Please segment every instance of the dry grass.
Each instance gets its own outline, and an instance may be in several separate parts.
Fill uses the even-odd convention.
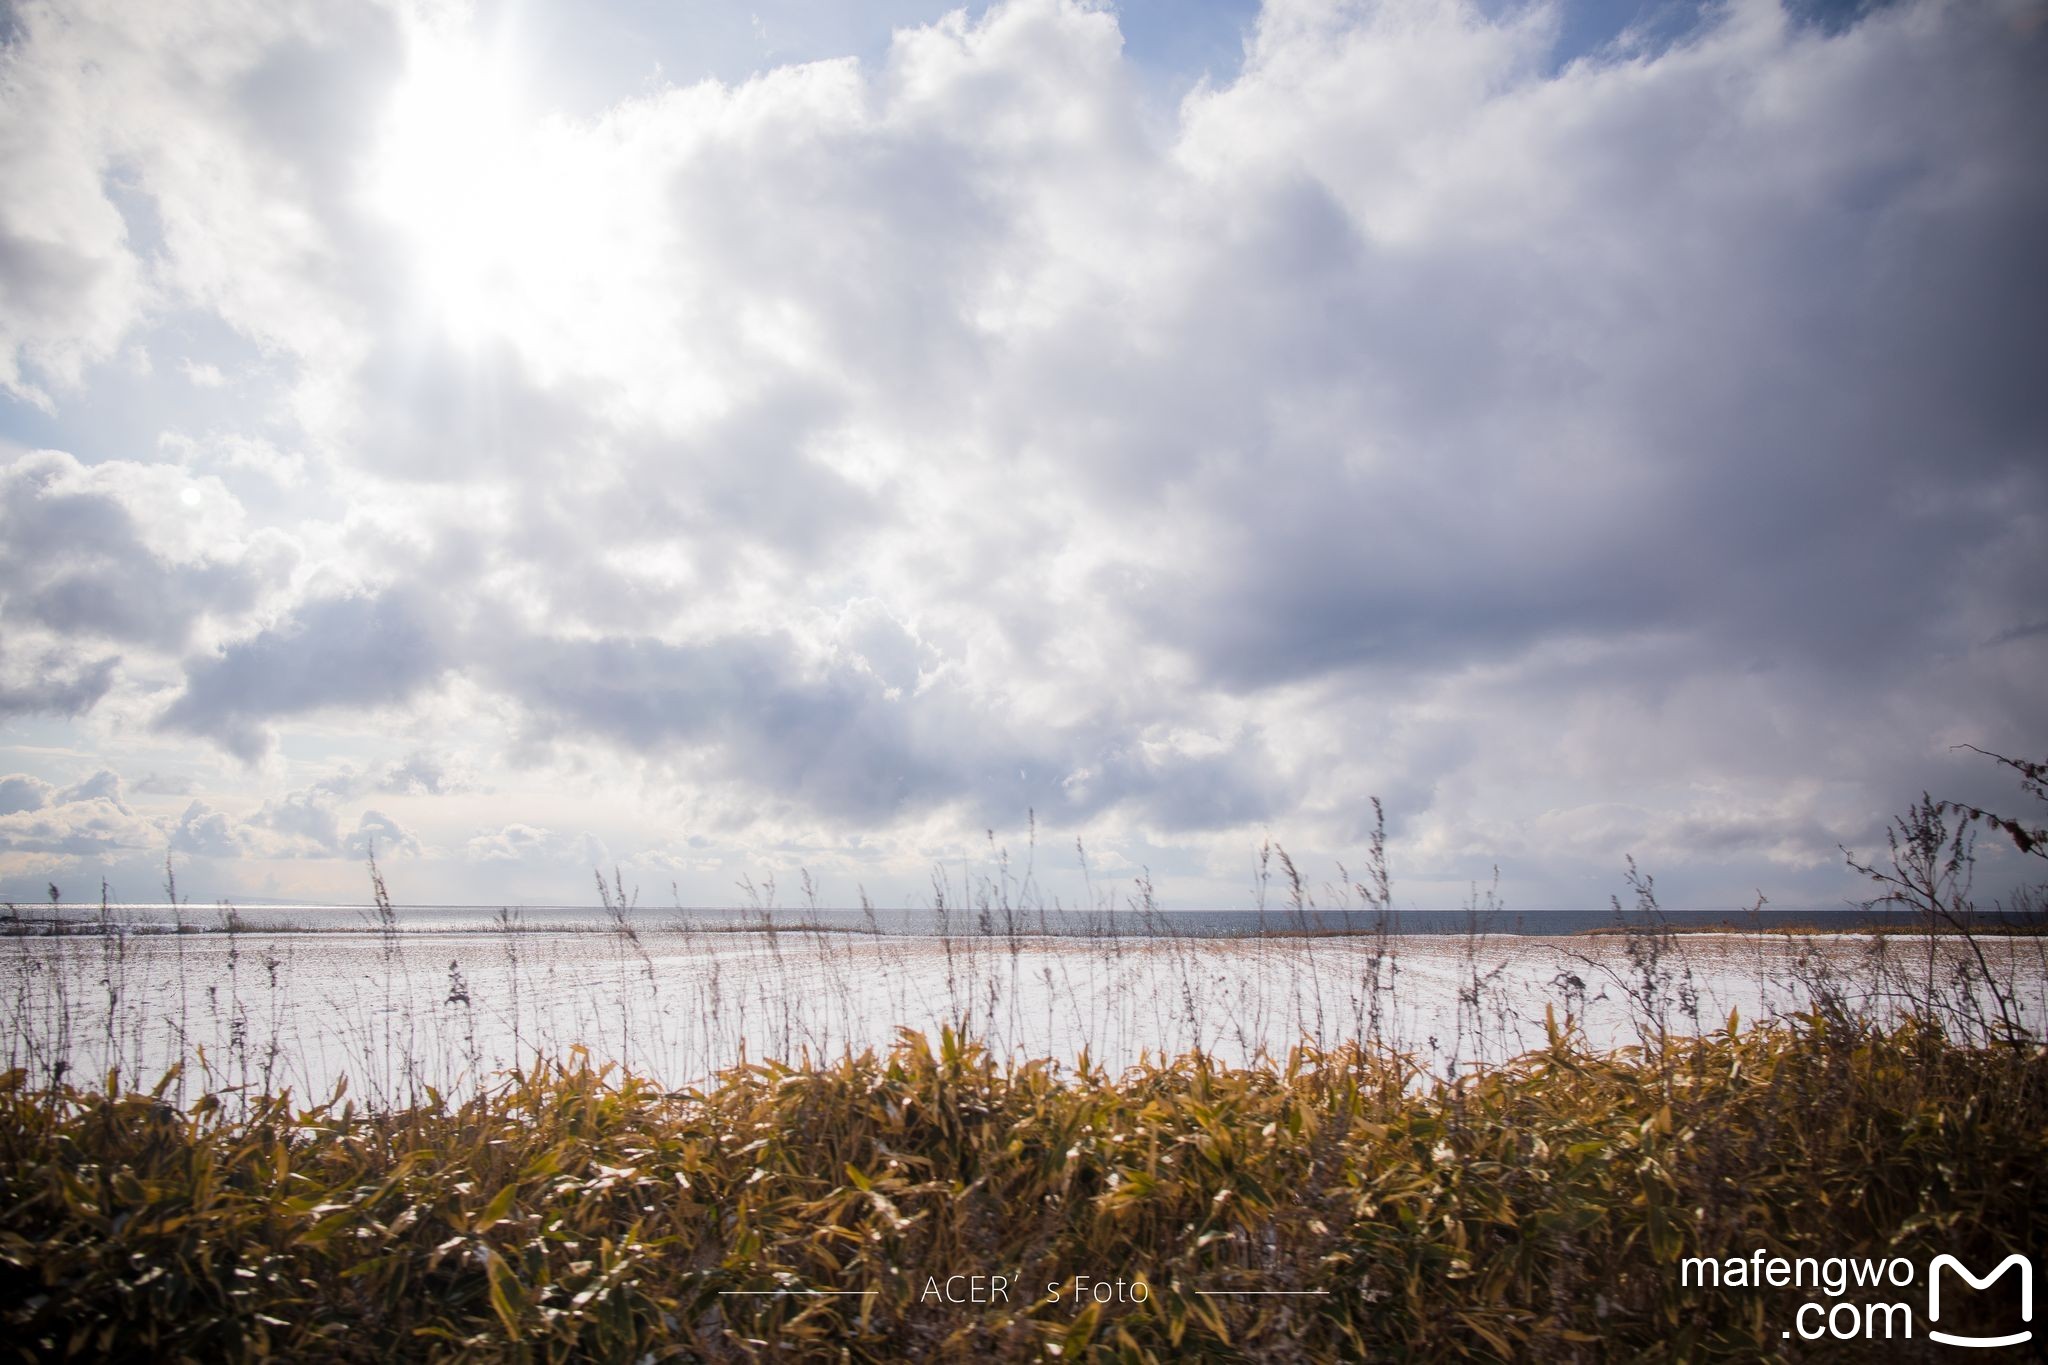
[[[1964,929],[1969,846],[1926,800],[1901,824],[1877,890],[1927,919],[1925,940],[1875,939],[1866,965],[1876,992],[1848,990],[1829,954],[1788,941],[1771,949],[1800,1007],[1790,1015],[1715,1023],[1682,939],[1655,926],[1655,886],[1629,866],[1637,927],[1572,953],[1529,1050],[1484,935],[1438,953],[1432,987],[1455,997],[1449,1035],[1411,1053],[1394,1040],[1404,944],[1276,936],[1248,947],[1292,992],[1277,1002],[1300,1045],[1278,1055],[1240,1037],[1240,1066],[1203,1041],[1215,945],[1108,938],[1058,949],[1090,955],[1094,981],[1177,980],[1194,1048],[1109,1072],[989,1046],[1017,1017],[1029,936],[1008,873],[965,902],[971,930],[907,949],[883,936],[766,931],[746,946],[765,974],[726,980],[718,951],[686,991],[632,918],[622,884],[601,882],[611,949],[567,993],[614,988],[571,1022],[582,1038],[526,1032],[520,992],[557,988],[544,947],[507,914],[498,937],[518,1068],[493,1067],[479,1042],[478,963],[419,972],[446,1001],[422,1016],[406,941],[380,877],[374,883],[379,964],[349,1053],[368,1086],[310,1105],[284,1088],[292,1051],[279,959],[224,911],[225,975],[193,991],[184,934],[146,952],[105,915],[96,935],[18,936],[0,1125],[0,1352],[24,1359],[581,1360],[1219,1359],[1742,1360],[1864,1351],[1785,1337],[1797,1293],[1683,1285],[1681,1256],[1959,1257],[1976,1266],[2039,1247],[2048,1228],[2048,1058],[2019,987],[2043,940],[1987,948]],[[672,1090],[635,1062],[670,1046],[678,1009],[708,1041],[801,1037],[805,994],[852,999],[858,977],[906,951],[934,956],[928,986],[953,1024],[833,1060],[728,1066],[701,1086]],[[1628,1014],[1632,1046],[1593,1046],[1581,1014],[1599,995]],[[189,1059],[141,1091],[132,1079],[160,1024]],[[1008,1296],[975,1303],[934,1301],[950,1276],[1003,1276]],[[1390,908],[1383,844],[1375,839],[1356,901]],[[1291,859],[1275,849],[1290,913],[1298,929],[1313,904]],[[1076,978],[1046,968],[1043,1000],[1076,1006]],[[1121,1285],[1109,1302],[1077,1302],[1080,1278]],[[204,1022],[226,1041],[223,1056],[185,1045]]]
[[[1961,1255],[1978,1262],[2039,1246],[2048,1224],[2048,1059],[2039,1050],[1962,1048],[1931,1024],[1860,1030],[1818,1017],[1607,1055],[1588,1054],[1562,1031],[1547,1048],[1453,1084],[1418,1085],[1413,1062],[1349,1047],[1228,1070],[1195,1055],[1113,1076],[1001,1064],[950,1033],[824,1068],[737,1068],[707,1090],[670,1094],[579,1057],[509,1077],[469,1102],[388,1109],[262,1099],[235,1115],[216,1101],[181,1111],[146,1094],[31,1090],[19,1071],[0,1090],[0,1313],[22,1358],[704,1359],[1105,1358],[1751,1359],[1777,1351],[1783,1314],[1754,1292],[1680,1289],[1680,1255]],[[927,1276],[1007,1274],[1012,1301],[975,1307],[921,1302]],[[1145,1283],[1150,1302],[1087,1306],[1044,1300],[1078,1275]],[[1314,1298],[1201,1294],[1248,1288],[1328,1291]],[[816,1298],[806,1288],[873,1292]]]

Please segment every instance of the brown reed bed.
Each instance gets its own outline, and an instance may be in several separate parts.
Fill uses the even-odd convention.
[[[1413,1060],[1351,1046],[1226,1068],[1192,1055],[1109,1074],[1001,1062],[951,1032],[823,1067],[737,1067],[705,1089],[671,1093],[576,1054],[512,1073],[468,1100],[391,1108],[268,1097],[233,1106],[209,1095],[184,1110],[124,1086],[32,1088],[18,1069],[0,1084],[0,1351],[25,1359],[962,1359],[1757,1359],[1783,1349],[1784,1296],[1680,1286],[1682,1256],[1962,1256],[1978,1264],[2039,1246],[2048,1227],[2048,1055],[2036,1047],[1964,1047],[1929,1020],[1881,1030],[1818,1015],[1604,1054],[1585,1051],[1562,1026],[1543,1050],[1451,1080],[1420,1085]],[[1004,1277],[1008,1301],[947,1304],[932,1288],[966,1275]],[[1074,1303],[1078,1279],[1123,1283],[1118,1299]]]
[[[1629,865],[1635,915],[1620,938],[1568,950],[1532,1049],[1485,935],[1424,954],[1387,932],[1355,944],[1281,935],[1245,943],[1235,969],[1281,994],[1229,997],[1216,943],[1090,939],[1046,961],[1037,997],[1009,871],[959,902],[963,930],[914,947],[878,936],[767,929],[743,945],[752,975],[679,929],[701,968],[685,984],[634,918],[621,882],[601,883],[610,950],[560,965],[509,911],[496,941],[508,1002],[477,998],[480,963],[420,964],[374,869],[376,971],[346,1042],[358,1083],[316,1100],[292,1093],[289,959],[224,911],[225,951],[203,987],[184,973],[201,949],[175,932],[160,953],[103,914],[99,934],[11,940],[10,1023],[0,1095],[0,1355],[22,1359],[309,1360],[1713,1360],[1869,1358],[1870,1343],[1792,1337],[1797,1291],[1685,1280],[1686,1258],[1875,1258],[1924,1271],[1942,1253],[1981,1268],[2040,1246],[2048,1218],[2048,1062],[2030,989],[2048,981],[2037,945],[1980,943],[1968,934],[1968,827],[2012,824],[1925,800],[1897,827],[1888,867],[1860,864],[1886,902],[1925,916],[1924,943],[1881,935],[1855,961],[1869,989],[1852,989],[1835,946],[1754,941],[1758,972],[1783,973],[1796,1008],[1750,1020],[1708,1015],[1691,948],[1658,922],[1653,882]],[[990,1045],[1027,1007],[1068,1008],[1091,1041],[1106,989],[1131,1022],[1186,1022],[1194,1046],[1107,1070],[1084,1048],[1071,1064]],[[909,980],[953,1022],[877,1049],[810,1050],[806,1001],[856,1002],[862,977],[906,969]],[[636,1061],[673,1051],[682,1018],[707,1059],[765,1037],[794,1061],[724,1066],[680,1089]],[[1417,977],[1456,1000],[1426,1051],[1404,1046],[1390,1023]],[[605,995],[548,1030],[520,1004],[538,989],[577,999],[600,985]],[[504,1006],[520,1065],[490,1063],[478,1030],[484,1013]],[[1632,1043],[1589,1040],[1582,1014],[1599,999],[1626,1011]],[[1390,907],[1383,842],[1375,837],[1354,903]],[[1272,848],[1288,910],[1297,926],[1314,901],[1288,855]],[[159,1023],[186,1060],[138,1086]],[[1948,1305],[1946,1330],[1998,1319],[1989,1297]],[[1933,1358],[1925,1334],[1884,1341],[1887,1359]],[[1179,983],[1178,999],[1126,999],[1140,976]],[[1275,1019],[1301,1041],[1281,1052],[1255,1042]],[[1143,881],[1128,910],[1154,912]]]

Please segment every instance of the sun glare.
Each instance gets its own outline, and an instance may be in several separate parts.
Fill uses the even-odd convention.
[[[376,208],[403,233],[413,257],[426,306],[452,334],[469,341],[503,328],[523,286],[547,261],[528,163],[535,124],[519,103],[512,62],[468,35],[424,30],[415,33],[406,75],[388,110],[369,190]]]

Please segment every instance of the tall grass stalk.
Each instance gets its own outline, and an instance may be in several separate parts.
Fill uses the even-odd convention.
[[[46,922],[9,907],[12,1018],[0,1099],[0,1311],[29,1355],[385,1356],[741,1358],[769,1347],[835,1360],[966,1354],[1161,1359],[1180,1353],[1318,1359],[1372,1352],[1441,1359],[1629,1354],[1745,1358],[1771,1346],[1760,1301],[1677,1293],[1660,1270],[1674,1255],[1779,1250],[1993,1253],[2038,1244],[2048,1126],[2048,938],[1985,937],[1970,901],[1968,826],[2005,824],[1924,799],[1894,828],[1887,864],[1849,859],[1888,903],[1922,912],[1914,936],[1688,938],[1663,916],[1652,877],[1628,863],[1613,936],[1550,941],[1503,936],[1498,884],[1473,888],[1462,937],[1402,936],[1377,802],[1362,871],[1319,893],[1277,842],[1259,849],[1253,888],[1259,934],[1234,942],[1191,936],[1160,911],[1149,874],[1102,885],[1079,844],[1081,935],[1044,932],[1070,911],[1038,881],[1035,818],[1021,874],[991,830],[984,869],[933,869],[930,939],[887,932],[863,891],[859,923],[834,929],[808,869],[796,922],[782,918],[773,877],[742,881],[744,919],[646,919],[614,868],[596,934],[533,925],[509,908],[420,985],[409,960],[430,939],[404,924],[373,858],[369,937],[280,936],[222,904],[211,930],[189,922],[169,863],[170,933],[140,933],[110,902],[71,908],[53,886]],[[1145,1304],[929,1306],[922,1280],[965,1266],[1015,1270],[1020,1285],[1119,1270],[1157,1292]],[[1253,1287],[1318,1290],[1311,1304],[1232,1298]],[[798,1292],[828,1284],[861,1292],[826,1302]]]

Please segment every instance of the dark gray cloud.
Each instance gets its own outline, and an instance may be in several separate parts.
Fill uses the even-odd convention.
[[[490,666],[494,683],[528,709],[541,732],[595,735],[628,750],[654,754],[697,746],[716,755],[723,776],[834,816],[882,819],[956,795],[961,767],[1016,768],[1012,754],[992,754],[970,729],[930,735],[947,722],[904,700],[890,700],[873,676],[841,667],[819,667],[801,658],[784,635],[739,636],[700,644],[671,644],[643,638],[572,640],[533,638],[517,642]]]
[[[1174,828],[1207,829],[1261,818],[1278,807],[1284,790],[1257,735],[1244,736],[1226,751],[1193,755],[1135,742],[1121,724],[1099,720],[1052,730],[992,719],[978,700],[947,680],[920,682],[919,665],[932,657],[899,623],[871,615],[855,621],[849,637],[867,652],[812,657],[786,632],[737,635],[684,644],[643,636],[564,638],[523,631],[501,616],[458,631],[397,593],[314,602],[287,622],[191,665],[185,691],[161,717],[161,727],[207,736],[242,758],[260,755],[269,725],[306,711],[403,703],[452,668],[516,706],[529,744],[597,740],[632,758],[688,768],[700,777],[770,797],[777,805],[870,825],[956,803],[989,820],[1009,820],[1033,805],[1080,817],[1126,805]],[[454,789],[441,760],[417,754],[378,775],[344,771],[267,806],[248,823],[325,848],[339,840],[336,803],[370,791],[437,793]]]
[[[2048,399],[2026,373],[2042,353],[2048,274],[2033,243],[2048,231],[2048,187],[2028,171],[2048,119],[2038,39],[2015,41],[1996,24],[1921,8],[1940,40],[1910,47],[1899,33],[1796,38],[1784,80],[1805,63],[1828,67],[1827,105],[1772,108],[1775,80],[1636,82],[1631,68],[1579,71],[1578,124],[1553,130],[1533,93],[1503,148],[1541,170],[1468,203],[1488,220],[1390,240],[1335,163],[1237,209],[1237,228],[1212,240],[1201,286],[1175,296],[1190,346],[1147,356],[1063,336],[1057,370],[1032,372],[1033,386],[1090,368],[1103,390],[1184,395],[1183,416],[1136,404],[1093,438],[1104,458],[1084,468],[1108,496],[1129,496],[1157,554],[1094,579],[1144,633],[1190,653],[1201,675],[1249,691],[1357,667],[1415,676],[1512,659],[1547,641],[1679,630],[1734,658],[1798,662],[1863,688],[1909,673],[1979,620],[2023,622],[2048,553],[2035,528],[2047,497]],[[1334,112],[1318,135],[1367,134],[1379,107],[1362,101],[1355,116]],[[1220,107],[1257,107],[1250,94],[1223,92]],[[1920,65],[1904,92],[1900,60]]]
[[[1096,760],[1073,769],[1064,783],[1065,804],[1051,808],[1051,813],[1068,819],[1123,807],[1150,827],[1186,834],[1254,826],[1289,808],[1298,793],[1293,784],[1273,771],[1273,757],[1257,735],[1243,737],[1226,751],[1211,754],[1149,753],[1141,745],[1116,744],[1101,750],[1079,747],[1076,758]],[[1014,797],[1009,810],[992,800],[985,808],[990,819],[1015,819]]]
[[[1196,755],[1136,743],[1124,726],[1105,718],[1059,728],[992,717],[980,701],[944,680],[912,693],[900,656],[893,675],[858,661],[806,659],[785,634],[763,634],[682,645],[641,638],[578,640],[530,638],[505,648],[488,676],[532,716],[539,734],[594,735],[641,757],[696,751],[711,759],[710,775],[777,802],[866,826],[955,803],[981,820],[1008,822],[1034,807],[1077,819],[1124,806],[1175,829],[1211,829],[1262,818],[1281,806],[1284,790],[1257,735],[1244,737],[1226,752]]]
[[[171,652],[186,646],[196,626],[208,615],[233,616],[252,608],[262,593],[289,573],[293,557],[287,541],[274,535],[187,557],[170,556],[108,481],[64,453],[45,451],[22,456],[0,472],[0,622],[42,629],[70,640],[104,640]],[[161,508],[158,515],[174,521],[185,509]]]
[[[407,701],[450,665],[445,629],[418,593],[395,590],[370,595],[323,598],[304,603],[284,622],[188,665],[185,689],[160,716],[159,728],[211,738],[244,760],[258,759],[268,748],[267,721],[329,708],[367,708]]]
[[[73,662],[54,652],[46,652],[22,673],[10,668],[0,673],[0,718],[30,715],[78,716],[90,710],[112,687],[119,656],[109,656],[89,661]]]
[[[48,801],[52,789],[51,784],[31,775],[11,774],[0,778],[0,816],[41,809]]]

